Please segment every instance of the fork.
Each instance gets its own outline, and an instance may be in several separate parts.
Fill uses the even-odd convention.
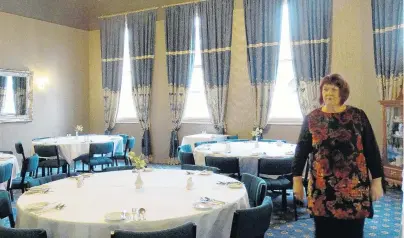
[[[39,211],[35,213],[38,215],[54,210],[62,210],[66,205],[62,203],[58,203],[55,207],[52,207],[48,209]]]

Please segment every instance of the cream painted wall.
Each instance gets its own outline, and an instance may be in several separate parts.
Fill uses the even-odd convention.
[[[377,136],[380,142],[381,136],[381,116],[376,85],[373,58],[372,31],[370,2],[366,0],[351,1],[347,0],[334,1],[333,12],[333,25],[332,60],[331,67],[333,72],[341,73],[349,82],[352,93],[348,103],[361,108],[367,113],[372,123]],[[244,19],[242,0],[236,0],[234,15],[232,53],[230,80],[227,113],[227,127],[229,134],[237,134],[243,138],[250,138],[250,132],[253,126],[254,118],[250,110],[253,106],[252,93],[248,90],[249,86]],[[153,81],[151,120],[151,130],[153,153],[156,162],[161,162],[168,157],[170,132],[171,128],[168,100],[168,87],[166,70],[164,28],[164,21],[157,21],[155,67]],[[100,46],[99,31],[90,31],[90,38],[90,128],[93,133],[102,133],[103,129],[102,121],[103,113],[101,82]],[[283,139],[292,142],[297,142],[301,126],[289,125],[270,125],[264,137]],[[118,124],[113,133],[125,133],[135,136],[138,141],[135,151],[140,154],[140,142],[142,134],[139,124]],[[179,132],[180,140],[185,135],[198,133],[202,130],[215,132],[211,125],[193,124],[183,124]]]
[[[73,134],[75,124],[82,124],[88,130],[88,70],[88,32],[54,24],[0,12],[0,27],[1,31],[0,50],[1,54],[0,61],[0,68],[5,68],[29,70],[34,72],[33,122],[27,123],[12,123],[0,124],[0,149],[9,150],[14,150],[14,142],[21,141],[27,154],[31,153],[31,140],[36,137],[65,135],[69,133]],[[35,85],[35,80],[40,77],[47,77],[49,82],[44,90],[39,90]]]

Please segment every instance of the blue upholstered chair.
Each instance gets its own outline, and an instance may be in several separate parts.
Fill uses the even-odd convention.
[[[24,161],[26,159],[23,147],[21,142],[17,142],[16,144],[15,142],[15,149],[17,154],[21,154],[23,158]]]
[[[16,178],[12,180],[10,188],[10,193],[12,201],[13,199],[13,190],[16,189],[21,189],[22,193],[24,193],[27,186],[28,181],[32,179],[34,179],[30,177],[25,175],[28,174],[26,173],[31,174],[37,170],[39,162],[39,156],[36,154],[22,161],[21,177]]]
[[[293,179],[291,173],[292,169],[293,157],[289,157],[291,158],[276,159],[262,158],[258,160],[258,176],[265,180],[268,190],[282,190],[282,207],[284,211],[286,211],[287,205],[287,196],[286,189],[293,189]],[[263,177],[263,175],[279,175],[279,177],[275,179]],[[294,207],[296,210],[296,205],[294,202]]]
[[[194,165],[186,164],[182,164],[181,167],[182,170],[193,170],[204,171],[202,170],[212,171],[214,173],[220,173],[220,169],[213,167],[208,166]]]
[[[183,145],[178,147],[178,158],[181,164],[195,164],[194,155],[193,157],[192,149],[191,145],[187,144]]]
[[[10,195],[8,191],[0,190],[0,219],[2,219],[8,217],[10,222],[10,226],[13,227],[15,227],[15,223],[13,215],[11,202]],[[1,231],[0,233],[0,237],[8,237],[6,236],[1,236]]]
[[[199,146],[199,145],[206,144],[213,144],[218,142],[216,141],[201,141],[203,142],[198,142],[194,143],[194,146],[195,148]]]
[[[236,210],[234,214],[230,238],[261,238],[265,236],[265,233],[268,229],[270,222],[273,206],[271,198],[267,195],[260,206],[259,206],[246,209]]]
[[[69,170],[69,166],[66,160],[62,159],[60,159],[57,146],[55,145],[35,145],[34,147],[35,153],[40,157],[40,161],[37,169],[42,168],[42,177],[46,176],[45,175],[45,169],[49,170],[48,171],[48,175],[52,175],[52,170],[53,168],[57,168],[57,174],[59,174],[59,169],[62,167],[67,167]],[[36,177],[38,177],[38,171],[36,171]]]
[[[190,222],[183,225],[170,229],[163,230],[159,231],[149,232],[136,232],[120,230],[115,230],[114,234],[111,235],[111,238],[195,238],[196,236],[196,225]]]
[[[123,160],[125,163],[126,166],[128,163],[127,155],[128,145],[128,140],[129,136],[125,134],[117,134],[122,137],[123,149],[123,151],[121,152],[115,152],[114,154],[113,161],[114,161],[116,166],[118,166],[118,160]]]
[[[205,165],[208,166],[219,168],[221,174],[225,174],[233,178],[240,180],[241,176],[240,173],[239,163],[239,159],[235,157],[220,157],[206,156],[205,159]]]
[[[109,142],[105,143],[92,143],[90,144],[89,155],[85,158],[82,159],[83,165],[83,172],[84,170],[84,164],[87,164],[89,167],[89,172],[93,170],[94,166],[99,165],[101,165],[101,170],[103,170],[103,166],[106,165],[112,165],[113,163],[112,159],[113,155],[113,150],[114,146],[113,142]]]
[[[242,174],[241,182],[243,182],[246,188],[248,195],[250,207],[255,207],[261,205],[265,197],[267,191],[267,187],[266,182],[262,179],[256,176],[247,173],[243,173],[245,174]]]
[[[61,173],[63,174],[49,175],[51,176],[42,177],[30,180],[27,183],[27,187],[29,188],[42,185],[48,183],[62,179],[66,178],[67,176],[67,174]]]
[[[0,191],[0,219],[7,217],[9,217],[10,223],[10,224],[13,228],[15,225],[11,206],[11,202],[10,195],[8,191],[10,187],[10,185],[12,173],[13,164],[12,163],[9,163],[5,164],[1,164],[0,167],[0,183],[8,182],[7,183],[7,191]]]
[[[127,165],[125,166],[121,166],[111,167],[107,167],[103,169],[103,172],[121,171],[124,170],[131,170],[135,168],[134,166]]]
[[[239,139],[238,135],[229,135],[231,136],[227,136],[227,140],[233,140],[234,139],[235,140]]]
[[[129,152],[130,152],[134,149],[136,141],[135,137],[129,137],[127,143],[127,155],[126,153],[127,160],[129,165],[132,165],[132,163],[128,156]]]
[[[246,142],[250,140],[247,139],[226,139],[225,142]]]
[[[0,237],[9,238],[47,238],[47,234],[45,230],[41,229],[24,229],[18,228],[20,229],[8,228],[0,226]]]

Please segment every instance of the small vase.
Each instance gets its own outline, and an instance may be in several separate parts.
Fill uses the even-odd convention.
[[[79,136],[79,132],[77,130],[76,132],[76,137],[78,137]]]
[[[259,148],[259,138],[257,135],[256,137],[255,140],[256,138],[255,143],[255,148]]]
[[[141,189],[143,186],[143,182],[141,178],[141,174],[139,170],[135,184],[136,188],[137,189]]]

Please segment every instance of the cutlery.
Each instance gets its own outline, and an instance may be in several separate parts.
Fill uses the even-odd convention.
[[[214,199],[212,199],[208,197],[201,197],[201,202],[209,202],[219,204],[223,204],[221,205],[225,204],[225,202]]]
[[[195,172],[186,171],[186,174],[189,175],[193,175],[194,173]]]
[[[140,208],[139,211],[139,215],[140,213],[139,218],[140,220],[140,214],[142,216],[142,220],[146,220],[145,216],[146,210],[145,208]]]
[[[58,203],[55,207],[52,207],[48,209],[36,212],[37,215],[40,215],[47,212],[54,210],[62,210],[66,205],[62,203]]]

